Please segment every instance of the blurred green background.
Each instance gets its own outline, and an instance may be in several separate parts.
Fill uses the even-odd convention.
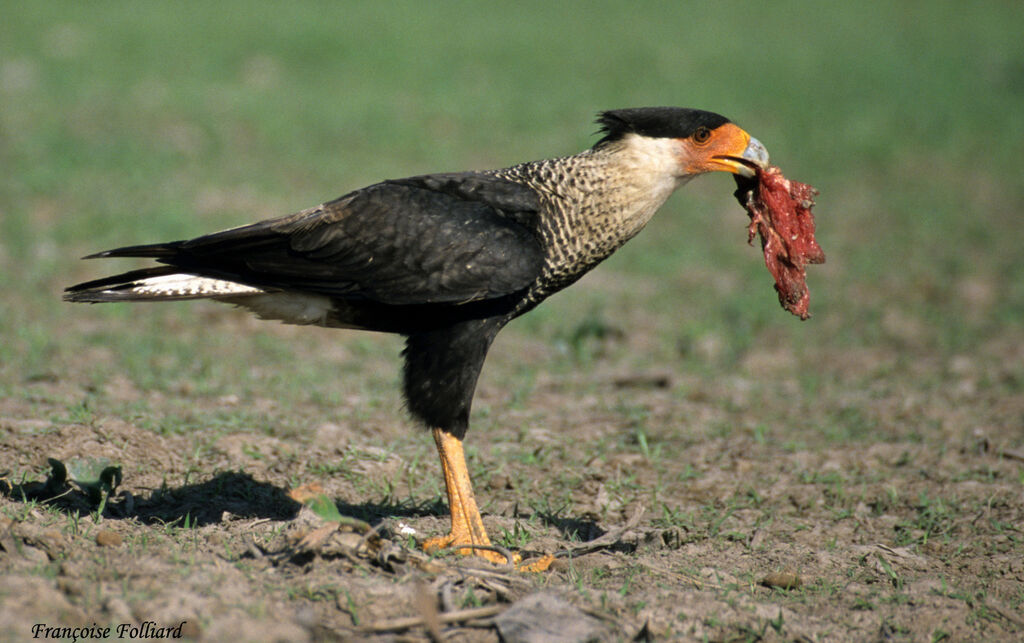
[[[341,340],[343,335],[314,335],[280,344],[271,330],[246,331],[253,341],[225,344],[239,315],[207,335],[212,304],[82,307],[59,302],[62,287],[135,264],[78,261],[78,256],[109,247],[185,237],[305,208],[377,180],[429,172],[493,167],[576,152],[595,142],[593,116],[601,109],[651,105],[691,106],[722,112],[764,142],[784,173],[821,189],[815,215],[828,264],[810,269],[813,320],[801,324],[780,309],[758,251],[744,244],[746,216],[732,198],[733,182],[726,174],[696,180],[670,201],[647,229],[578,288],[556,298],[508,331],[556,345],[579,334],[583,318],[632,329],[651,324],[652,347],[631,359],[694,372],[734,369],[746,348],[770,343],[828,371],[839,351],[878,351],[914,359],[976,354],[1019,358],[1024,312],[1024,44],[1024,13],[1017,2],[788,3],[410,2],[265,3],[7,2],[0,31],[0,394],[21,397],[27,382],[65,377],[96,387],[121,372],[146,388],[184,377],[216,393],[266,386],[265,395],[309,399],[311,388],[327,395],[337,381],[337,362],[295,364],[293,351]],[[399,344],[348,337],[384,366]],[[278,377],[260,378],[252,363],[290,365],[291,394]],[[1020,394],[1019,367],[999,391]],[[392,387],[397,375],[384,368],[378,382]]]

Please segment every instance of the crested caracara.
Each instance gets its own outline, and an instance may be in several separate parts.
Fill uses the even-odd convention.
[[[462,447],[477,379],[492,339],[510,320],[531,310],[549,296],[576,281],[639,232],[674,190],[700,174],[719,170],[750,178],[769,161],[764,145],[721,115],[694,109],[662,107],[605,111],[598,116],[602,136],[592,148],[568,157],[529,162],[498,170],[434,174],[381,182],[304,211],[187,240],[123,247],[89,257],[145,257],[155,259],[156,265],[68,287],[64,299],[75,302],[162,301],[212,299],[246,308],[265,320],[396,333],[405,336],[403,394],[413,417],[431,430],[439,452],[451,514],[451,533],[426,542],[427,549],[449,547],[504,563],[504,556],[467,545],[490,545],[473,494]]]

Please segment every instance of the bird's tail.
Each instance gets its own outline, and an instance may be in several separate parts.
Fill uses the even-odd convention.
[[[74,285],[65,289],[63,299],[70,302],[101,303],[127,301],[167,301],[218,298],[259,294],[265,292],[260,288],[228,280],[184,272],[182,268],[169,265],[161,265],[131,271]],[[146,257],[165,262],[181,253],[182,241],[122,247],[89,255],[84,259],[118,257]]]
[[[222,298],[261,294],[266,291],[259,288],[231,281],[184,273],[172,266],[155,266],[78,284],[65,289],[63,299],[70,302],[99,303],[126,301],[165,301]],[[116,256],[101,254],[100,256]]]
[[[127,246],[88,255],[82,258],[87,259],[117,257],[133,257],[160,258],[171,257],[177,254],[184,242],[182,241],[173,241],[175,242]]]

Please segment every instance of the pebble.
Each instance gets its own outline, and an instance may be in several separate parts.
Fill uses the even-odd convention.
[[[796,589],[802,585],[802,580],[797,574],[789,572],[778,572],[774,573],[770,573],[761,580],[761,584],[767,587],[774,587],[784,589]]]
[[[95,537],[96,544],[100,546],[113,547],[119,546],[123,543],[123,539],[121,535],[111,530],[100,530]]]

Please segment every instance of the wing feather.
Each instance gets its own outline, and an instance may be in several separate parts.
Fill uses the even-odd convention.
[[[422,176],[376,184],[317,207],[285,217],[244,226],[185,241],[124,249],[134,257],[151,248],[154,258],[186,272],[262,287],[300,291],[344,298],[363,298],[396,305],[473,301],[504,296],[527,287],[540,273],[544,253],[531,225],[540,206],[536,193],[528,187],[484,174],[466,173]],[[116,249],[99,256],[120,256]]]

